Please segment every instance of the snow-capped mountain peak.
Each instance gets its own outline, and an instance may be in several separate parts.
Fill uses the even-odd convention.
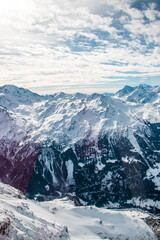
[[[28,105],[33,104],[33,102],[40,100],[40,96],[39,95],[28,90],[23,88],[19,88],[13,85],[6,85],[2,87],[0,87],[0,105],[8,109],[8,110],[13,109],[15,109],[18,105],[23,104]]]
[[[158,99],[160,98],[160,88],[157,86],[153,87],[145,84],[140,84],[140,85],[135,87],[125,86],[122,90],[118,91],[115,95],[115,98],[119,98],[125,101],[130,102],[145,104],[145,103],[154,102]]]

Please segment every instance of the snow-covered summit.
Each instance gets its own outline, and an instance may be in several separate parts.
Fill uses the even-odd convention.
[[[160,87],[158,86],[150,86],[145,84],[141,84],[141,85],[134,87],[126,86],[115,94],[114,97],[115,99],[119,99],[129,105],[132,110],[136,115],[145,120],[149,121],[153,123],[158,122],[160,122]]]
[[[160,98],[160,87],[157,86],[153,87],[145,84],[141,84],[138,86],[134,87],[126,86],[122,89],[118,91],[115,95],[115,98],[119,98],[125,101],[130,102],[139,103],[146,104],[144,103],[154,102]]]
[[[123,89],[119,90],[116,94],[117,97],[122,97],[131,92],[135,89],[134,88],[130,86],[126,85]]]
[[[19,97],[24,98],[25,98],[29,97],[28,98],[32,96],[36,96],[38,97],[39,95],[30,91],[30,90],[22,88],[20,88],[14,85],[5,85],[1,87],[0,88],[0,93],[2,93],[8,96],[10,95],[14,95],[16,97],[21,98]]]
[[[23,104],[28,105],[33,104],[33,102],[41,100],[39,95],[28,90],[23,88],[19,88],[13,85],[6,85],[1,87],[0,88],[0,105],[8,109],[8,110],[16,108],[19,104]]]

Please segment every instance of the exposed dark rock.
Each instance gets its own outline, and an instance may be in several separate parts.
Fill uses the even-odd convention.
[[[156,235],[159,240],[160,238],[160,218],[156,217],[150,217],[146,219],[145,220],[145,221],[151,228]]]

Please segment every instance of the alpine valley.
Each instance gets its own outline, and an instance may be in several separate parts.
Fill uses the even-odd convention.
[[[124,88],[111,97],[106,94],[97,94],[87,95],[78,93],[74,94],[58,93],[51,95],[40,95],[33,93],[28,90],[10,85],[0,87],[0,178],[3,183],[6,183],[18,189],[29,198],[41,201],[46,200],[52,200],[56,198],[68,196],[75,199],[79,203],[79,198],[82,203],[91,205],[122,208],[131,207],[138,207],[149,210],[153,213],[160,213],[160,167],[160,86],[153,87],[146,85],[140,85],[136,87],[125,86]]]

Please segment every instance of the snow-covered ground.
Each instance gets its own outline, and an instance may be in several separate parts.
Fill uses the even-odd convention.
[[[57,240],[61,239],[64,240],[98,240],[102,239],[123,240],[129,239],[130,240],[152,240],[157,239],[155,235],[145,222],[142,219],[149,217],[148,213],[143,212],[136,210],[125,210],[121,211],[102,208],[98,208],[89,206],[82,206],[76,207],[72,201],[67,198],[54,200],[47,202],[39,203],[33,200],[26,199],[19,191],[8,185],[0,183],[0,240],[6,240],[10,239],[15,240],[46,240],[50,239]]]
[[[49,240],[47,239],[65,240],[69,239],[69,235],[66,227],[59,224],[55,224],[55,220],[52,212],[46,208],[45,208],[37,202],[26,199],[19,191],[13,188],[8,185],[0,183],[0,240],[10,240],[8,239],[15,240]]]

